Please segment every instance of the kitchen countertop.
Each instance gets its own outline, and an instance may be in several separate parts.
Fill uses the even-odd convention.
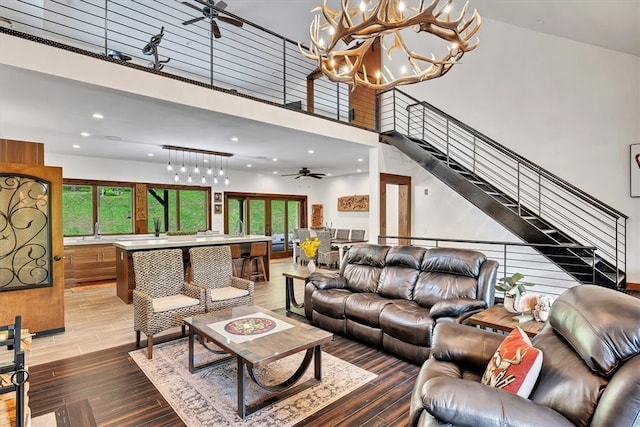
[[[271,237],[263,235],[253,235],[237,236],[220,234],[222,235],[183,235],[154,237],[131,240],[116,240],[112,242],[116,247],[126,250],[156,249],[165,248],[172,248],[186,246],[222,245],[266,241],[271,241]]]

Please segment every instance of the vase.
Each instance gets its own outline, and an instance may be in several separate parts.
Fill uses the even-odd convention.
[[[521,313],[515,307],[515,299],[513,295],[505,294],[504,299],[504,308],[510,313],[517,314]]]
[[[310,259],[308,262],[307,266],[309,273],[314,273],[316,269],[316,267],[315,263],[313,259]]]

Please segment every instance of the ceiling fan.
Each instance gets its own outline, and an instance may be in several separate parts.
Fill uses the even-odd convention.
[[[295,179],[310,177],[318,179],[322,179],[322,178],[327,175],[323,173],[312,173],[307,167],[303,167],[297,172],[299,173],[287,174],[280,175],[284,177],[286,176],[295,176],[294,180]]]
[[[216,19],[238,27],[242,27],[244,22],[225,16],[220,16],[219,11],[225,9],[228,5],[222,0],[215,3],[213,0],[200,3],[207,4],[201,8],[200,8],[185,1],[181,1],[181,3],[191,8],[196,10],[202,14],[202,16],[185,21],[181,24],[185,25],[189,25],[202,20],[208,20],[211,24],[211,32],[215,38],[220,38],[221,34],[220,29],[216,21]]]

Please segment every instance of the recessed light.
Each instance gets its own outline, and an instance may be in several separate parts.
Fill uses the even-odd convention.
[[[231,137],[231,141],[233,142],[237,142],[239,139],[240,138],[233,136],[235,137]]]
[[[154,157],[154,154],[152,153],[148,153],[147,156],[150,157]]]
[[[203,159],[203,163],[208,163],[209,162],[208,159]]]
[[[314,154],[314,150],[308,150],[308,154]]]
[[[278,160],[278,158],[272,158],[273,163],[274,162],[277,162]]]
[[[278,171],[274,171],[273,174],[278,174]]]
[[[92,117],[96,119],[102,119],[105,117],[100,113],[95,113],[91,115],[93,116]]]
[[[252,164],[247,164],[246,167],[251,168],[252,166]]]
[[[358,158],[357,161],[359,162],[363,162],[363,158]]]
[[[326,176],[332,176],[332,174],[331,173],[327,173]]]
[[[359,173],[362,171],[359,169],[357,169],[356,172]]]
[[[89,137],[90,135],[90,133],[86,132],[81,132],[80,135],[84,137]]]
[[[76,149],[81,147],[79,146],[81,145],[77,145],[75,144],[71,146]]]

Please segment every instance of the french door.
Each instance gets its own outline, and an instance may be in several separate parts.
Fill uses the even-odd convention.
[[[271,236],[271,259],[291,257],[293,253],[293,232],[295,228],[306,227],[307,197],[303,196],[271,194],[239,193],[225,193],[225,233],[232,234],[242,233],[256,235],[264,235]]]

